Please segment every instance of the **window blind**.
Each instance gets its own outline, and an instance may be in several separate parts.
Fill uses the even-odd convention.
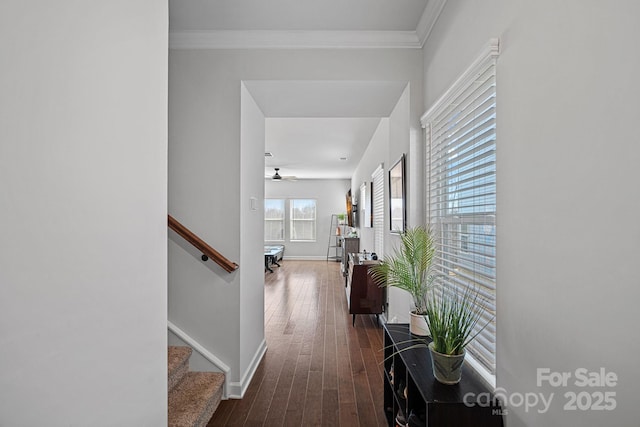
[[[380,164],[372,174],[373,190],[372,188],[373,214],[374,244],[374,250],[380,259],[384,253],[384,173],[383,164]]]
[[[292,199],[290,202],[290,241],[316,241],[316,200],[312,199]]]
[[[265,207],[264,222],[264,241],[284,241],[285,210],[284,199],[265,199],[264,201]]]
[[[425,128],[426,150],[426,196],[428,221],[437,238],[437,252],[434,268],[447,284],[461,292],[468,287],[479,290],[486,309],[479,326],[489,324],[467,348],[468,352],[491,376],[495,376],[496,329],[495,324],[496,302],[496,81],[495,64],[498,50],[495,42],[454,85],[422,118],[422,123]]]

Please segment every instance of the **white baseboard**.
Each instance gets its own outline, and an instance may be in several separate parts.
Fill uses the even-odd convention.
[[[244,395],[267,349],[266,339],[261,342],[249,366],[239,382],[233,382],[229,380],[229,375],[231,368],[200,344],[194,339],[170,321],[168,321],[168,330],[176,337],[185,344],[189,346],[211,366],[209,367],[202,367],[197,370],[223,372],[225,375],[225,382],[223,392],[223,399],[241,399]]]
[[[284,256],[284,260],[312,260],[325,261],[327,260],[326,256],[299,256],[296,255],[292,256]],[[329,261],[335,262],[335,260],[331,260]]]
[[[233,399],[242,399],[256,371],[258,366],[267,350],[266,340],[263,340],[260,345],[240,382],[229,382],[228,398]]]
[[[218,358],[185,332],[171,322],[167,320],[168,330],[182,341],[189,346],[221,372],[225,373],[225,382],[223,392],[223,399],[227,399],[229,395],[229,390],[230,386],[229,377],[230,367]]]

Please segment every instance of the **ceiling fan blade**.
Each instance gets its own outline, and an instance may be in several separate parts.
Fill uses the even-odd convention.
[[[274,181],[297,181],[297,177],[296,176],[292,176],[282,175],[279,173],[280,168],[274,168],[275,172],[273,175],[266,175],[265,178],[269,179],[269,178]]]

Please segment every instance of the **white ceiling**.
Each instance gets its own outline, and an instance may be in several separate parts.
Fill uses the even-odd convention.
[[[275,167],[279,167],[281,176],[294,176],[298,179],[350,179],[381,119],[377,118],[269,118],[265,122],[266,131],[265,152],[271,152],[274,156],[270,158],[265,157],[265,176],[273,176]]]
[[[266,117],[388,117],[395,106],[407,83],[403,82],[383,81],[350,81],[328,80],[324,81],[300,80],[276,80],[271,81],[244,81],[245,85],[259,106]]]
[[[422,47],[447,0],[169,0],[169,23],[170,33],[169,44],[171,48],[320,48],[379,47],[418,48]]]
[[[388,117],[406,87],[406,82],[372,81],[244,81],[245,86],[265,116],[265,152],[273,153],[273,157],[265,157],[265,176],[273,176],[275,167],[280,167],[280,175],[293,176],[299,179],[347,179],[351,177],[382,117]]]
[[[421,48],[446,0],[169,0],[170,48],[268,48],[383,47]],[[281,168],[280,175],[293,175],[300,179],[350,178],[381,119],[389,115],[406,86],[406,82],[336,81],[246,81],[245,85],[266,117],[265,151],[274,153],[272,158],[265,158],[265,176],[273,176],[275,166]]]
[[[170,31],[235,30],[358,30],[362,31],[397,30],[414,31],[429,0],[271,0],[170,0]]]

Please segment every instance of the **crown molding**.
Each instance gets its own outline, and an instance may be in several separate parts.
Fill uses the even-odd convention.
[[[418,49],[423,47],[446,4],[446,0],[429,0],[427,5],[419,21],[415,31],[320,31],[298,30],[218,30],[196,31],[178,31],[169,33],[169,49],[309,49],[314,48],[327,49],[397,48]]]
[[[423,46],[416,31],[276,31],[260,30],[246,31],[224,30],[216,30],[214,31],[192,31],[170,32],[169,37],[169,49],[284,49],[337,48],[343,49],[354,48],[402,48],[419,49]]]
[[[446,3],[446,0],[429,0],[429,1],[417,25],[416,32],[421,47],[423,46],[428,38]]]

